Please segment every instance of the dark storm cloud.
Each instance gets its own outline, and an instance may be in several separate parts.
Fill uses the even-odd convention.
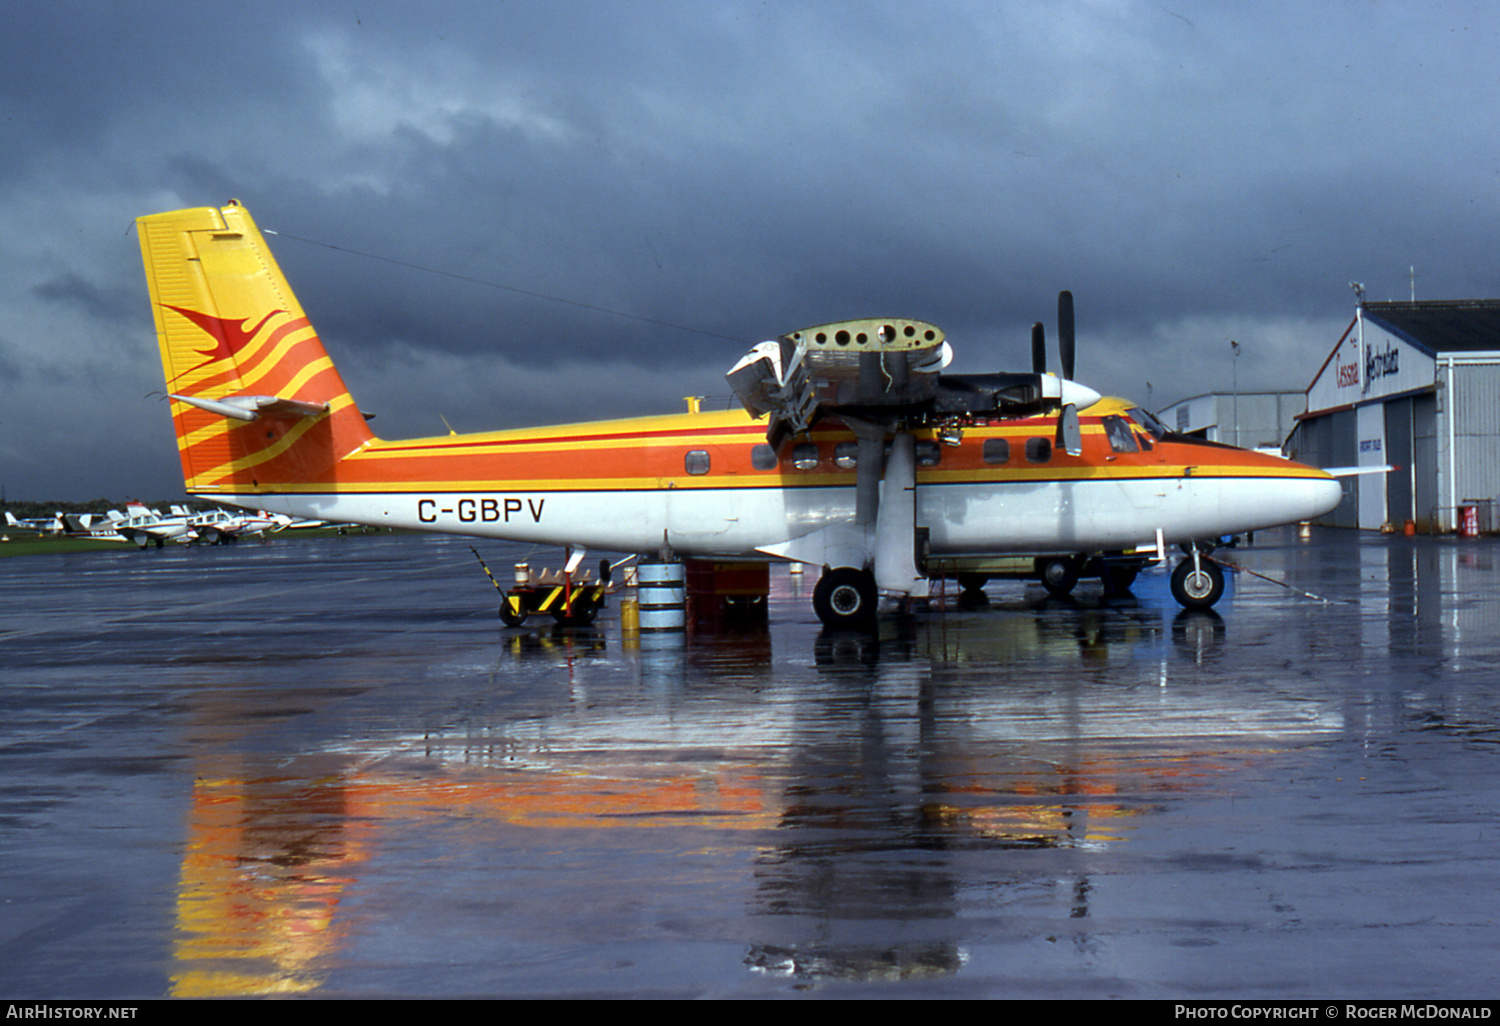
[[[1059,287],[1078,295],[1081,373],[1127,390],[1151,383],[1157,403],[1228,385],[1227,338],[1243,342],[1240,383],[1302,388],[1353,310],[1348,281],[1363,280],[1372,297],[1405,297],[1413,264],[1421,297],[1464,298],[1499,294],[1491,254],[1500,161],[1482,127],[1500,99],[1492,60],[1500,18],[1484,5],[1349,3],[1317,5],[1096,2],[1019,4],[527,2],[412,5],[371,3],[66,3],[13,5],[0,46],[0,299],[11,363],[74,382],[113,380],[127,386],[89,397],[135,434],[160,413],[136,398],[160,384],[131,219],[157,209],[245,201],[346,375],[389,436],[434,430],[434,409],[469,428],[675,408],[684,391],[723,392],[722,373],[748,343],[811,324],[874,313],[921,317],[946,328],[963,371],[1025,364],[1031,321],[1052,322]],[[169,445],[123,461],[165,483],[177,473]],[[35,387],[20,397],[41,420],[60,398]],[[98,474],[82,449],[69,475]]]
[[[135,293],[118,290],[107,291],[75,274],[65,273],[53,277],[33,287],[32,292],[42,299],[79,308],[90,316],[103,321],[125,321],[139,315],[139,297]]]

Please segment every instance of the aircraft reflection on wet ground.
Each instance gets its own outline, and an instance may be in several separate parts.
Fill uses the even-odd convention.
[[[612,616],[585,630],[501,630],[464,541],[394,537],[223,553],[100,554],[1,570],[12,602],[0,621],[0,780],[0,990],[40,997],[265,994],[758,996],[802,990],[849,996],[1482,996],[1493,987],[1497,706],[1490,670],[1500,645],[1489,543],[1281,532],[1229,557],[1298,591],[1240,573],[1217,614],[1180,612],[1160,575],[1143,575],[1131,597],[1060,602],[1019,584],[993,584],[983,607],[886,616],[869,636],[820,630],[793,575],[775,575],[770,624],[701,636],[623,636]]]

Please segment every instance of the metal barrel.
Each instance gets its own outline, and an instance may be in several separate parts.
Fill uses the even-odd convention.
[[[686,604],[685,567],[681,562],[640,562],[637,569],[640,631],[677,631],[684,630],[686,625]]]
[[[640,629],[640,604],[638,599],[622,599],[619,604],[620,612],[620,620],[622,632],[629,634],[639,633]]]

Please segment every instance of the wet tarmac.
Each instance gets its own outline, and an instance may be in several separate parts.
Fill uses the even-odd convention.
[[[0,995],[16,998],[119,998],[290,993],[335,997],[773,997],[1494,998],[1500,990],[1500,592],[1495,541],[1285,530],[1222,554],[1243,566],[1215,614],[1182,614],[1159,573],[1142,574],[1130,598],[1107,600],[1087,583],[1066,603],[1018,581],[991,584],[985,607],[882,617],[877,637],[822,633],[809,606],[813,577],[774,573],[769,626],[687,637],[625,638],[613,608],[591,630],[557,633],[539,619],[509,631],[495,619],[496,595],[462,538],[384,536],[0,559]],[[522,550],[479,544],[499,577]]]

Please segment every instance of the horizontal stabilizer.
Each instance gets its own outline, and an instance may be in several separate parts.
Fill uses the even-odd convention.
[[[1391,465],[1377,465],[1375,466],[1351,466],[1345,467],[1323,468],[1323,472],[1333,477],[1338,478],[1361,475],[1393,472],[1401,468]]]
[[[171,397],[208,412],[236,420],[253,421],[262,416],[287,418],[319,416],[329,411],[329,403],[311,403],[271,396],[232,396],[217,400],[212,400],[172,393]]]

